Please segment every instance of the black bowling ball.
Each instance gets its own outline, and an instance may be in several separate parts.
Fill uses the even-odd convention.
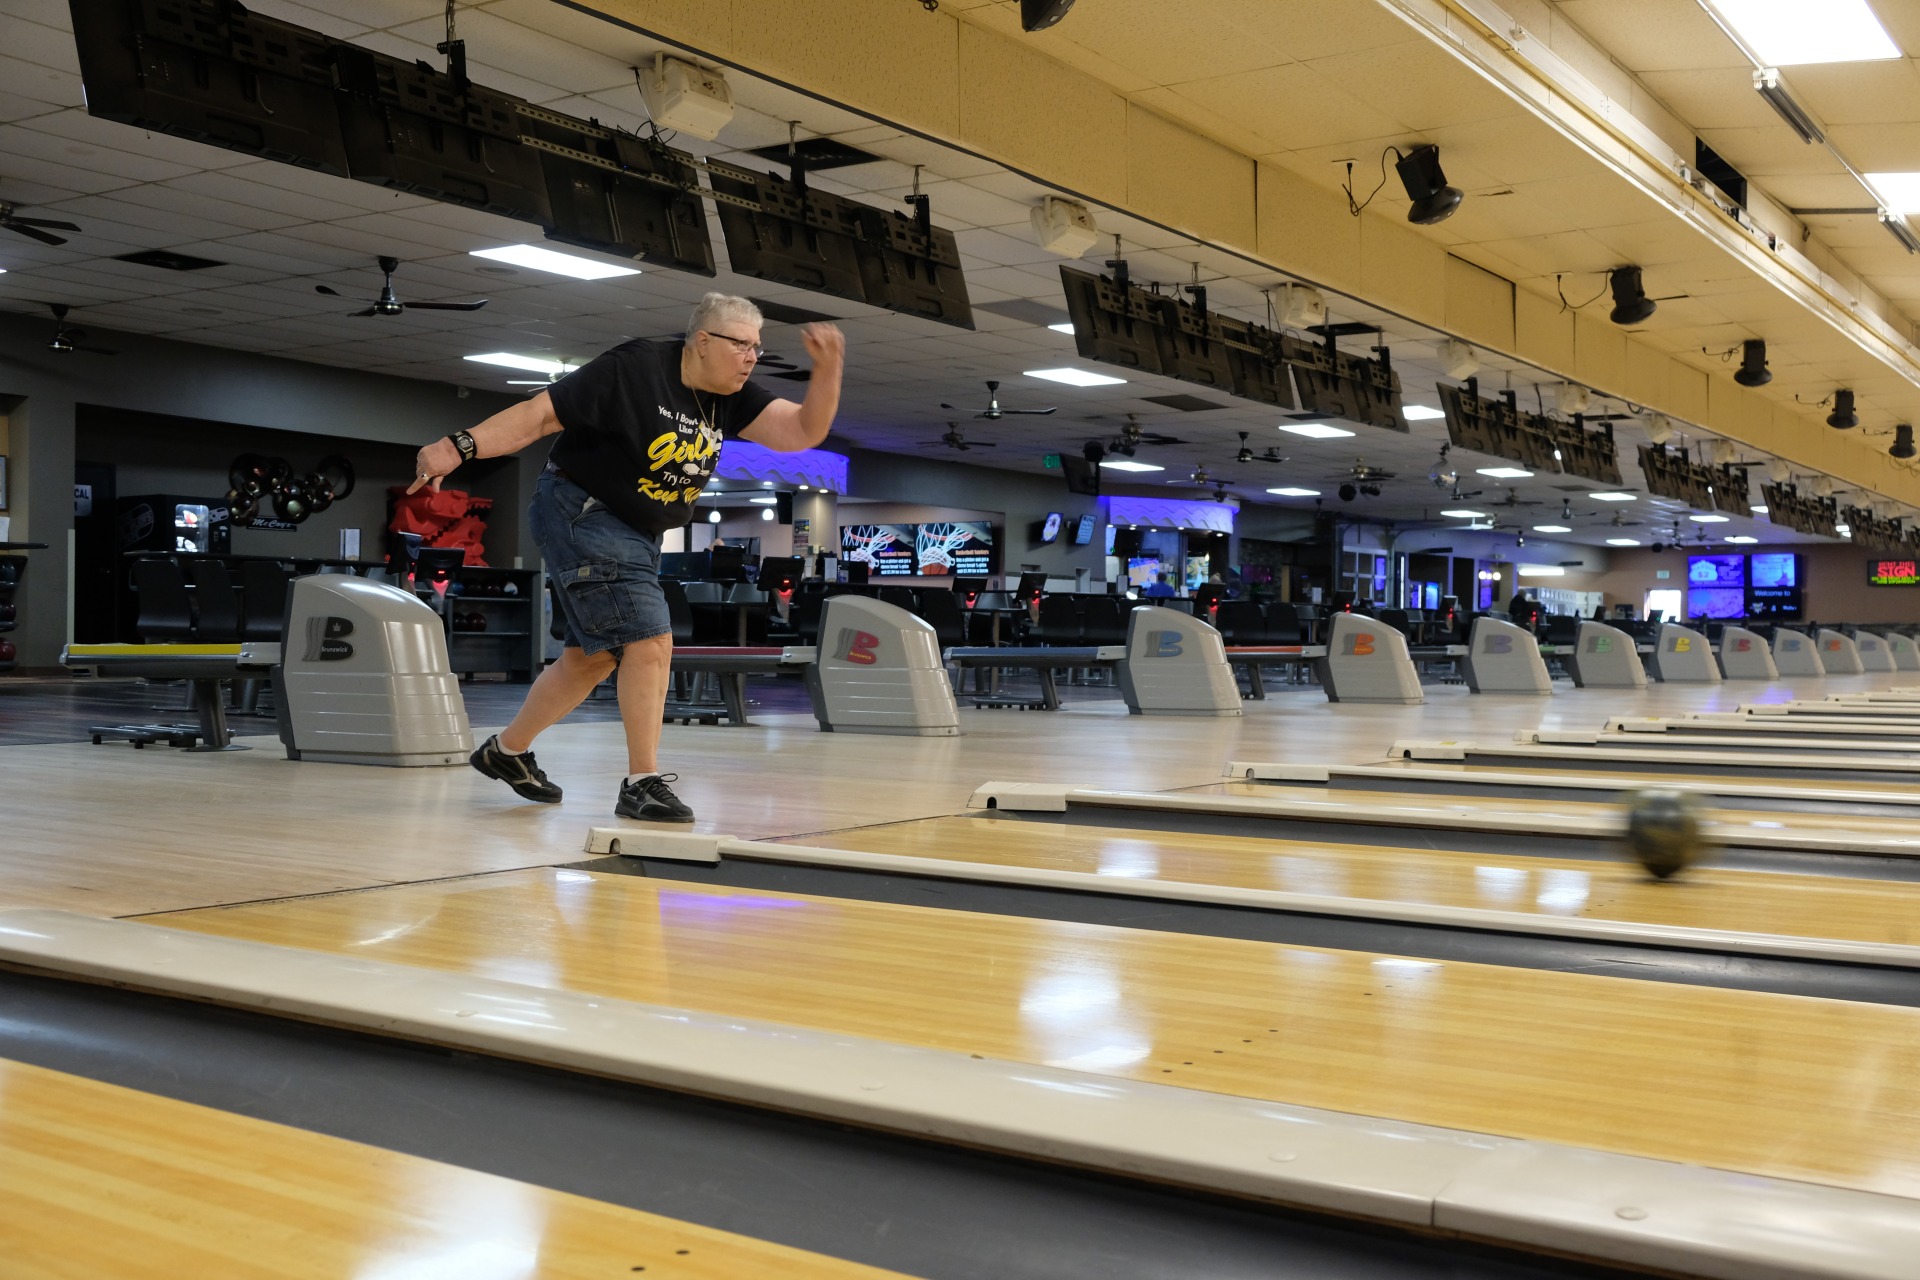
[[[308,493],[311,511],[316,514],[325,511],[336,498],[333,489],[324,476],[314,473],[306,477],[304,483]]]

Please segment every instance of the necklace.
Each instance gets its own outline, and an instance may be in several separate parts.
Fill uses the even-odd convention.
[[[714,425],[710,411],[701,404],[699,392],[696,388],[688,387],[696,406],[696,413],[699,418],[703,430],[711,431]]]

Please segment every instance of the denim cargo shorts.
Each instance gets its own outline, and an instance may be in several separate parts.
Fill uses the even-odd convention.
[[[539,475],[529,509],[530,524],[565,620],[565,644],[592,655],[672,632],[671,616],[659,580],[661,550],[658,536],[633,529],[564,475],[549,467]]]

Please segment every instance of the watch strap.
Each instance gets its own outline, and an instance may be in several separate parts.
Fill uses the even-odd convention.
[[[459,453],[462,461],[472,461],[477,455],[477,444],[469,431],[463,430],[453,433],[448,437]]]

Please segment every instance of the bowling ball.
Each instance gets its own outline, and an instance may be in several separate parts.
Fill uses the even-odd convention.
[[[1627,801],[1626,839],[1630,855],[1656,879],[1669,879],[1700,860],[1709,847],[1704,834],[1700,802],[1693,794],[1671,790],[1647,790],[1632,794]]]
[[[287,481],[282,487],[276,488],[272,501],[275,513],[279,518],[295,524],[303,523],[311,513],[310,499],[303,481]]]
[[[0,603],[0,624],[12,623],[16,620],[17,608],[13,603]]]
[[[316,468],[317,473],[325,479],[334,499],[339,500],[348,497],[355,487],[356,475],[352,462],[344,456],[335,454],[321,459]]]
[[[238,525],[248,524],[257,516],[259,507],[258,495],[249,493],[245,488],[228,491],[226,498],[229,508],[229,518],[232,523]]]
[[[0,639],[0,663],[9,664],[13,663],[17,655],[15,644],[11,640]]]
[[[305,484],[310,500],[310,510],[315,514],[325,511],[332,503],[335,496],[331,486],[325,477],[317,472],[306,476]]]

